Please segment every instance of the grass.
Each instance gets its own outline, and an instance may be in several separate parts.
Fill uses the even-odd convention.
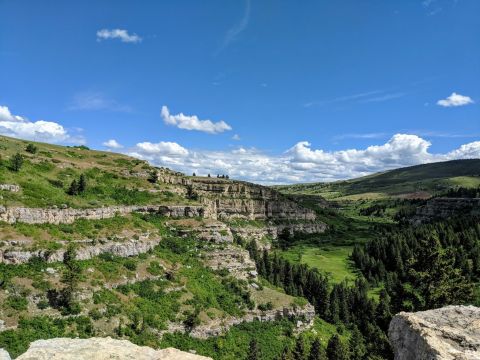
[[[311,267],[316,268],[330,275],[333,281],[337,283],[347,280],[353,280],[357,277],[348,256],[351,254],[353,247],[349,246],[339,246],[327,245],[320,247],[316,247],[300,245],[301,246],[296,246],[282,253],[285,258],[293,262],[305,264]]]
[[[299,184],[283,186],[276,186],[275,188],[286,194],[314,194],[323,196],[328,199],[345,199],[356,200],[360,198],[367,199],[376,199],[386,196],[404,196],[405,194],[424,193],[432,195],[444,191],[452,186],[475,187],[480,184],[480,159],[470,159],[466,160],[457,160],[420,165],[397,169],[350,180],[327,183],[321,183]]]
[[[76,208],[88,208],[106,205],[178,204],[192,202],[169,190],[169,186],[165,184],[151,184],[145,176],[136,176],[136,174],[144,174],[154,170],[147,162],[123,155],[108,152],[94,151],[84,148],[59,146],[41,143],[34,143],[39,152],[33,154],[26,151],[26,146],[31,142],[0,136],[0,183],[20,185],[21,191],[15,193],[2,190],[3,205],[12,206],[43,207],[61,206],[65,205]],[[74,179],[78,180],[80,174],[85,174],[87,182],[87,190],[80,195],[71,196],[66,193],[69,186]],[[10,159],[17,153],[21,154],[24,159],[23,165],[19,171],[13,171],[10,167]]]

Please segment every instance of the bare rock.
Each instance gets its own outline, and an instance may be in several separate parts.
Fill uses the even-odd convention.
[[[480,308],[472,306],[448,306],[443,308],[413,313],[401,312],[392,319],[389,329],[389,337],[393,347],[396,360],[480,360]]]
[[[0,349],[0,360],[11,360],[11,358],[8,352],[3,349]]]
[[[196,355],[171,348],[160,350],[155,350],[151,348],[143,346],[138,346],[126,340],[118,340],[107,338],[73,339],[63,338],[57,338],[46,340],[38,340],[32,343],[26,353],[19,356],[17,360],[48,360],[52,359],[63,360],[108,360],[106,359],[128,360],[211,360],[211,358]]]

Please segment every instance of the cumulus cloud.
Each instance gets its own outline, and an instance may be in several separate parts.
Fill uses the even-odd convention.
[[[178,128],[188,130],[193,130],[200,131],[212,134],[216,134],[233,129],[225,121],[214,122],[210,120],[200,120],[196,115],[188,116],[181,113],[174,115],[170,114],[170,112],[167,106],[162,106],[161,112],[161,116],[166,124],[178,127]]]
[[[80,137],[75,137],[68,133],[68,132],[63,126],[58,123],[51,121],[40,120],[36,121],[30,121],[24,117],[12,114],[7,106],[0,106],[0,134],[7,136],[24,139],[56,143],[66,142],[73,143],[84,143],[84,139]]]
[[[126,153],[147,160],[154,164],[167,167],[187,173],[207,174],[228,173],[231,177],[260,183],[269,184],[321,181],[331,181],[368,175],[375,172],[419,164],[456,159],[475,158],[480,158],[480,141],[469,143],[447,153],[437,154],[429,152],[430,142],[416,135],[404,134],[395,134],[386,143],[379,145],[373,145],[363,149],[349,149],[337,151],[327,151],[320,149],[314,149],[310,143],[306,141],[299,142],[283,153],[278,155],[269,154],[254,148],[245,148],[241,147],[227,151],[188,150],[176,143],[140,143]]]
[[[102,29],[97,31],[96,36],[97,34],[97,41],[107,40],[112,39],[118,39],[122,42],[129,43],[138,43],[142,41],[142,38],[136,34],[129,34],[127,30],[121,29]]]
[[[440,99],[442,100],[437,101],[437,105],[444,107],[455,107],[462,106],[470,104],[472,104],[475,102],[468,96],[466,96],[453,92],[450,96],[445,99]]]
[[[104,142],[101,144],[111,149],[120,149],[124,147],[114,139],[110,139],[110,140]]]
[[[237,134],[235,134],[232,136],[232,140],[239,141],[241,140],[241,137]]]

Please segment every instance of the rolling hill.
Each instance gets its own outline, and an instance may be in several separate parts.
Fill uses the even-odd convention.
[[[456,160],[419,165],[392,170],[355,179],[328,183],[315,183],[275,186],[276,189],[288,194],[299,194],[320,195],[328,199],[347,199],[370,198],[401,197],[427,197],[455,186],[475,187],[480,185],[480,159],[468,159],[466,160]]]

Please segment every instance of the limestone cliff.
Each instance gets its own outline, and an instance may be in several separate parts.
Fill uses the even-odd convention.
[[[438,219],[444,219],[452,216],[456,216],[464,214],[469,214],[473,213],[480,214],[480,198],[434,198],[427,201],[426,204],[418,207],[414,216],[410,221],[414,224],[419,224]]]
[[[116,340],[109,338],[74,339],[64,338],[56,338],[47,340],[37,340],[31,344],[27,352],[16,358],[19,360],[48,360],[52,359],[65,360],[105,360],[109,359],[126,360],[208,360],[212,358],[197,355],[185,352],[172,348],[157,350],[148,347],[135,345],[126,340]],[[0,351],[0,360],[6,360],[10,358],[5,355],[4,359]]]
[[[389,329],[389,338],[394,350],[395,360],[480,360],[480,308],[469,306],[448,306],[443,308],[413,313],[401,312],[392,319]]]

